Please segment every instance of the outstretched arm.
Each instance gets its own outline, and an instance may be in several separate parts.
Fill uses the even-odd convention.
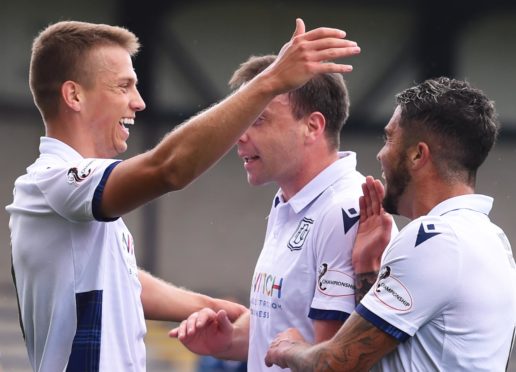
[[[382,206],[382,202],[384,195],[384,188],[380,181],[367,176],[366,181],[362,186],[363,196],[359,199],[360,211],[360,217],[359,226],[352,254],[352,262],[355,273],[355,299],[357,305],[376,281],[380,267],[380,261],[384,250],[390,241],[393,221],[392,216],[385,212]]]
[[[240,89],[219,103],[192,118],[171,132],[153,149],[122,162],[114,168],[105,186],[101,203],[103,217],[118,217],[168,192],[183,188],[222,157],[236,142],[240,136],[256,119],[270,101],[277,95],[299,87],[317,74],[331,72],[345,73],[351,71],[351,66],[329,62],[339,58],[354,55],[360,52],[355,42],[344,39],[345,33],[341,30],[329,28],[319,28],[306,32],[303,20],[297,19],[295,31],[291,39],[281,50],[276,60],[269,67]]]
[[[224,310],[231,321],[234,321],[247,311],[247,308],[237,303],[220,299],[215,299],[205,295],[189,291],[175,286],[151,275],[143,270],[139,270],[139,279],[142,286],[141,298],[145,316],[146,319],[154,320],[177,321],[181,321],[185,319],[193,313],[207,307],[215,311]]]
[[[320,372],[325,371],[366,371],[376,364],[381,358],[396,348],[398,342],[392,337],[380,330],[357,314],[353,312],[343,326],[331,340],[312,346],[306,343],[296,329],[290,329],[278,335],[271,344],[265,359],[265,365],[270,366],[276,364],[283,368],[290,368],[294,371],[301,371],[305,372],[314,371]]]
[[[192,352],[202,355],[211,355],[222,359],[239,360],[246,360],[248,354],[250,313],[247,311],[238,319],[232,324],[226,314],[223,310],[216,312],[210,309],[204,309],[194,313],[178,327],[169,332],[169,337],[176,337]]]

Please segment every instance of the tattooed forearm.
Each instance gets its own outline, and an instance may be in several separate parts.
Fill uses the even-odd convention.
[[[355,275],[355,304],[360,303],[362,299],[369,290],[372,287],[376,280],[379,273],[375,271],[373,272],[360,273]]]
[[[338,372],[357,371],[365,371],[370,369],[382,356],[396,348],[397,342],[386,334],[378,330],[371,324],[363,320],[359,315],[354,313],[345,323],[345,327],[338,332],[334,338],[329,341],[316,345],[309,350],[297,350],[292,354],[288,364],[293,371],[334,371]]]

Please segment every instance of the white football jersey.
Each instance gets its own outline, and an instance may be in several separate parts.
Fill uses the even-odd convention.
[[[374,370],[393,371],[505,371],[516,326],[516,269],[510,245],[503,231],[491,222],[488,216],[492,206],[492,199],[482,195],[463,195],[446,200],[432,209],[429,214],[413,221],[400,232],[384,253],[379,279],[357,308],[357,313],[401,342],[397,348],[381,360]]]
[[[96,213],[103,188],[109,174],[119,161],[103,159],[84,159],[74,149],[56,139],[42,137],[40,147],[40,156],[15,183],[13,203],[6,208],[10,215],[13,268],[21,315],[22,327],[30,361],[35,371],[47,371],[81,370],[88,371],[145,371],[145,349],[143,340],[146,330],[140,297],[141,287],[139,283],[132,236],[121,219],[102,222]]]
[[[276,335],[290,327],[296,327],[310,343],[314,340],[313,319],[326,320],[338,319],[343,321],[354,310],[354,277],[351,261],[351,252],[358,228],[359,212],[358,202],[364,177],[356,170],[356,154],[351,152],[342,152],[338,160],[324,170],[287,202],[283,202],[281,190],[275,196],[269,217],[265,241],[254,272],[250,296],[250,308],[251,316],[249,341],[248,368],[249,372],[281,370],[276,366],[268,369],[263,361],[269,345]]]

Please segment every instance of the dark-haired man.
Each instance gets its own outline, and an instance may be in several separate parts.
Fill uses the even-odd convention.
[[[342,75],[333,73],[315,76],[298,89],[278,96],[268,105],[255,122],[240,138],[237,144],[239,156],[243,159],[250,185],[261,185],[273,182],[279,186],[279,190],[273,199],[263,247],[255,267],[250,293],[250,309],[232,325],[222,311],[216,312],[211,309],[204,309],[191,315],[180,327],[171,333],[194,352],[213,355],[227,359],[247,360],[249,371],[263,371],[280,370],[275,366],[271,369],[266,367],[263,361],[269,344],[279,331],[295,325],[309,342],[317,343],[331,338],[355,308],[354,276],[351,253],[358,228],[359,204],[364,178],[356,169],[356,153],[349,151],[339,151],[341,130],[348,116],[349,104],[348,91]],[[251,57],[236,70],[230,83],[234,89],[240,87],[269,66],[275,60],[274,56]],[[389,218],[388,222],[397,233],[396,227]]]
[[[384,189],[380,182],[368,176],[361,202],[361,225],[354,255],[355,270],[358,274],[376,270],[375,261],[362,249],[370,231],[390,213],[400,214],[413,220],[388,245],[381,260],[381,275],[343,326],[331,340],[314,346],[307,345],[297,330],[290,329],[278,335],[271,345],[266,358],[267,365],[277,364],[298,371],[377,371],[502,371],[506,369],[513,342],[516,323],[516,268],[510,245],[503,231],[488,219],[493,199],[474,192],[477,170],[486,158],[496,139],[498,126],[493,103],[481,92],[465,82],[446,78],[428,80],[399,94],[395,111],[385,130],[385,143],[378,155],[386,184]]]

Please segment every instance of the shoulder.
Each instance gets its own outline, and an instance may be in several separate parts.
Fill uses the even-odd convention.
[[[421,251],[426,250],[436,253],[436,249],[457,245],[457,236],[451,224],[444,218],[440,216],[423,216],[412,221],[408,224],[397,234],[388,250],[395,249],[410,249],[417,248]]]
[[[43,159],[35,163],[31,168],[30,172],[35,180],[43,180],[56,177],[64,177],[69,184],[78,184],[90,177],[96,174],[102,173],[109,167],[117,164],[121,161],[112,159],[103,159],[87,158],[83,159],[70,161],[59,161]]]
[[[337,179],[326,189],[316,203],[319,205],[321,212],[325,212],[336,207],[344,208],[345,209],[358,207],[359,196],[362,196],[362,184],[365,178],[359,173],[355,171],[348,173]]]
[[[349,192],[345,194],[341,194],[335,193],[333,189],[330,195],[323,201],[316,206],[313,211],[316,217],[315,220],[318,221],[321,228],[329,227],[336,224],[344,227],[345,232],[348,232],[359,220],[360,215],[359,200],[360,195],[354,190],[348,190]]]

